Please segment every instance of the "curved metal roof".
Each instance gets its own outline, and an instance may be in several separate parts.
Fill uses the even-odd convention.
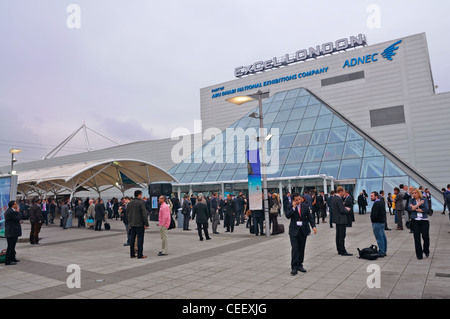
[[[132,159],[111,159],[97,161],[83,162],[19,172],[18,177],[18,191],[25,194],[32,193],[52,193],[56,194],[65,191],[69,191],[72,195],[78,191],[85,190],[91,190],[100,193],[111,188],[115,187],[122,192],[128,189],[146,187],[153,181],[158,181],[177,182],[176,178],[161,168],[145,161]]]

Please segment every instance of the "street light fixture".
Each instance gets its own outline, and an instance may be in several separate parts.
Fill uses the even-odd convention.
[[[14,163],[18,161],[17,160],[14,156],[14,154],[17,154],[23,151],[21,149],[17,149],[13,148],[9,150],[9,153],[11,153],[11,175],[15,175],[16,173],[13,168],[14,167]]]
[[[263,92],[260,90],[254,94],[246,96],[239,96],[233,97],[226,99],[226,101],[237,105],[241,105],[247,102],[258,100],[259,115],[254,111],[250,116],[254,118],[259,118],[260,122],[260,136],[259,140],[261,143],[261,158],[263,190],[264,213],[266,224],[266,237],[270,237],[269,205],[268,198],[268,190],[266,170],[265,146],[265,142],[271,139],[272,135],[264,136],[263,112],[262,111],[262,99],[265,99],[269,97],[269,91]]]

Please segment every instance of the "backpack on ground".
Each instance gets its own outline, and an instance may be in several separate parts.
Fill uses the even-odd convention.
[[[358,247],[357,249],[359,253],[359,258],[361,259],[374,260],[378,258],[379,254],[378,247],[375,245],[371,245],[370,247],[361,249],[361,251]]]

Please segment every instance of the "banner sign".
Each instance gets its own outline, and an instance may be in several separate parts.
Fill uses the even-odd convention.
[[[250,210],[263,210],[262,203],[262,192],[261,169],[261,165],[259,155],[259,150],[247,150],[247,157],[248,179],[249,203]]]
[[[5,177],[0,177],[0,236],[4,236],[5,221],[3,215],[7,208],[8,208],[8,204],[10,200],[11,186],[11,178],[12,177],[9,176]]]

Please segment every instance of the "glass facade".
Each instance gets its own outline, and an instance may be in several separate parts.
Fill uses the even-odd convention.
[[[354,191],[355,198],[364,188],[367,192],[384,189],[386,194],[401,183],[413,186],[413,180],[367,140],[366,140],[351,127],[337,114],[324,103],[320,102],[315,96],[305,89],[299,88],[292,90],[277,93],[263,103],[263,120],[268,133],[274,133],[277,128],[280,135],[278,139],[273,139],[266,143],[266,147],[268,156],[267,161],[269,166],[278,158],[278,170],[271,172],[267,177],[290,177],[323,174],[335,177],[338,181],[356,180]],[[248,140],[244,147],[222,145],[220,155],[215,157],[224,163],[195,163],[195,159],[202,158],[202,148],[189,158],[193,163],[182,162],[168,171],[182,183],[218,182],[237,180],[243,180],[247,178],[245,155],[250,143]],[[257,107],[242,118],[233,123],[230,128],[246,130],[253,127],[259,135],[259,121],[248,116],[254,112],[259,112]],[[231,142],[238,142],[243,136],[247,139],[256,139],[256,137],[240,133],[230,138],[225,130],[216,139]],[[233,150],[234,154],[227,154],[228,150]],[[252,143],[254,148],[257,143]],[[214,143],[214,138],[210,143]]]

